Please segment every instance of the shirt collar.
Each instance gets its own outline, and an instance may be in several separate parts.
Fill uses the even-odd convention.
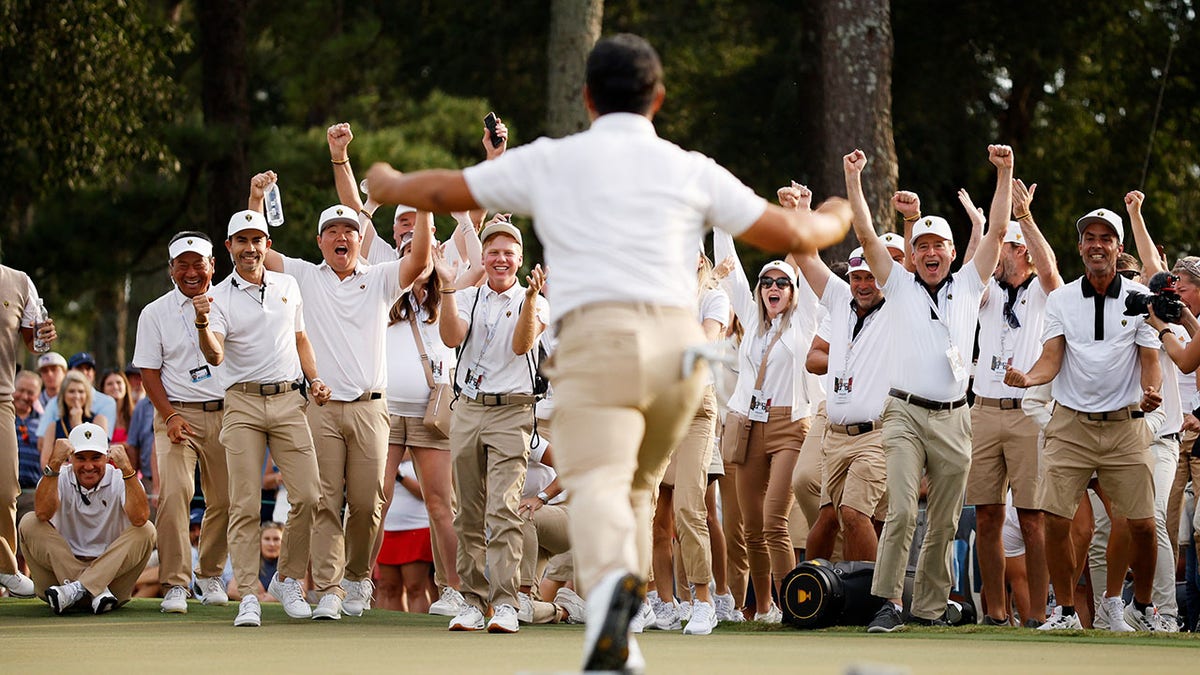
[[[1107,298],[1119,299],[1121,295],[1124,279],[1123,275],[1117,274],[1109,285],[1104,294]],[[1084,276],[1080,278],[1082,294],[1083,298],[1094,298],[1097,294],[1091,282]]]
[[[232,281],[235,288],[258,288],[260,284],[254,284],[241,277],[240,273],[235,269],[231,274],[230,278]],[[270,277],[271,271],[264,269],[263,274],[263,285],[270,285]]]
[[[172,293],[172,297],[176,305],[181,306],[188,304],[192,304],[193,299],[183,294],[177,285],[173,285]],[[209,288],[205,292],[211,292],[212,286],[210,282]]]
[[[651,120],[643,115],[632,113],[619,112],[606,114],[599,117],[592,123],[591,129],[601,131],[612,131],[626,133],[633,133],[650,136],[658,136]]]
[[[497,292],[490,287],[490,285],[486,283],[482,286],[485,290],[485,298],[495,295],[502,296],[510,300],[517,296],[519,293],[523,293],[524,289],[519,282],[515,282],[510,288],[502,292]]]
[[[363,273],[364,268],[368,266],[364,259],[360,257],[356,263],[354,269],[347,278],[353,277]],[[324,259],[317,266],[318,270],[323,272],[327,270],[331,273],[336,275],[336,271],[335,273]]]

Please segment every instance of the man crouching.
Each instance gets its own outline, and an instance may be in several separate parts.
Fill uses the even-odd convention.
[[[98,425],[84,422],[72,430],[68,439],[58,439],[35,494],[35,511],[22,518],[19,529],[25,556],[39,597],[45,599],[59,616],[85,598],[90,598],[93,613],[102,615],[128,602],[135,582],[143,571],[155,545],[156,530],[149,520],[148,498],[121,444],[109,447],[107,433]]]

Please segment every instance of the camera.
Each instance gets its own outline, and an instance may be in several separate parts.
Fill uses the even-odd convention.
[[[1172,323],[1178,323],[1182,317],[1183,304],[1178,293],[1176,285],[1178,277],[1165,272],[1159,272],[1152,277],[1148,285],[1150,294],[1132,291],[1126,295],[1124,314],[1128,316],[1146,315],[1152,307],[1156,316],[1165,322]]]

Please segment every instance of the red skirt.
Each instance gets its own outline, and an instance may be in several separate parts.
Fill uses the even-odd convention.
[[[402,565],[414,562],[433,562],[433,554],[429,527],[420,529],[400,531],[385,531],[382,546],[376,563],[382,565]]]

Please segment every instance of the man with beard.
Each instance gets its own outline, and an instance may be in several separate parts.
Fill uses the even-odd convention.
[[[194,571],[206,605],[224,605],[229,601],[221,578],[228,552],[229,496],[226,451],[219,438],[223,421],[224,395],[218,376],[221,367],[207,364],[194,337],[195,298],[209,292],[214,268],[213,245],[203,233],[186,231],[175,235],[168,244],[168,269],[175,288],[144,307],[138,321],[133,363],[140,369],[147,397],[154,408],[155,447],[159,492],[156,523],[159,534],[159,580],[166,591],[160,610],[170,613],[187,613],[192,574],[188,532],[190,507],[195,490],[195,471],[199,464],[201,485],[206,505],[200,539],[198,568]]]
[[[310,538],[320,498],[319,469],[309,428],[303,416],[307,404],[301,393],[303,376],[313,401],[322,406],[330,397],[330,390],[318,376],[317,363],[305,331],[301,293],[294,278],[264,269],[264,263],[271,244],[263,214],[249,210],[236,213],[230,218],[225,245],[235,265],[233,273],[207,293],[198,293],[193,299],[200,348],[209,366],[225,364],[218,376],[224,395],[225,414],[219,439],[227,450],[230,504],[229,543],[235,576],[242,598],[234,626],[261,626],[261,609],[255,592],[260,560],[259,523],[263,468],[268,445],[287,489],[290,506],[277,575],[269,582],[268,592],[280,601],[291,618],[309,618],[313,615],[300,583],[308,569]]]
[[[917,514],[918,494],[923,474],[928,476],[927,530],[920,554],[909,615],[912,622],[923,625],[943,624],[951,582],[949,555],[963,505],[963,494],[970,462],[971,425],[966,405],[968,367],[982,293],[998,262],[1000,245],[1011,210],[1012,149],[1002,145],[988,146],[989,159],[997,169],[997,185],[989,218],[989,227],[972,260],[966,261],[957,275],[949,268],[956,255],[951,228],[943,218],[919,215],[919,202],[911,204],[912,213],[904,218],[913,223],[910,244],[915,274],[893,260],[865,214],[857,213],[853,223],[869,267],[888,300],[888,331],[905,338],[892,342],[890,387],[882,415],[883,443],[887,465],[888,512],[879,547],[871,593],[887,600],[867,629],[874,634],[903,629],[902,591]],[[861,190],[861,174],[867,157],[858,149],[843,159],[848,185],[854,194]],[[861,212],[866,200],[854,200]]]
[[[1009,223],[1001,248],[1000,262],[988,285],[979,318],[979,362],[972,385],[976,401],[970,412],[973,441],[971,468],[967,481],[966,502],[976,507],[979,564],[988,610],[981,621],[986,625],[1008,625],[1009,616],[1005,582],[1005,559],[1002,536],[1006,515],[1006,493],[1010,486],[1025,545],[1028,582],[1033,616],[1021,617],[1035,627],[1043,623],[1049,581],[1045,558],[1043,519],[1036,498],[1038,479],[1038,425],[1021,411],[1023,391],[1002,382],[1008,367],[1026,369],[1034,363],[1041,352],[1041,336],[1047,295],[1062,284],[1054,253],[1033,220],[1030,209],[1035,188],[1017,180],[1013,183],[1013,216],[1018,220]]]

